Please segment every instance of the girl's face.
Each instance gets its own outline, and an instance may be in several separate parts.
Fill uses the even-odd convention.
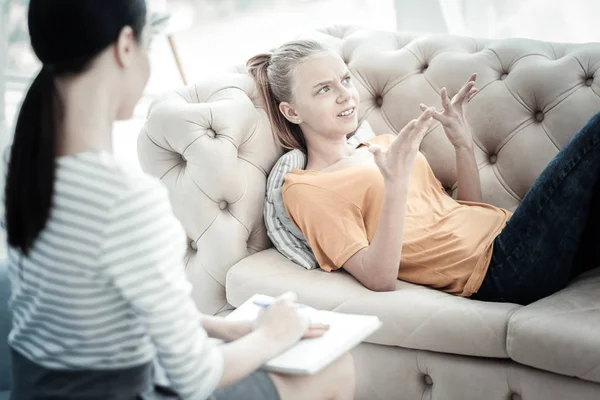
[[[343,138],[357,129],[358,123],[358,113],[359,95],[352,82],[349,70],[339,55],[332,52],[327,52],[310,58],[296,67],[292,87],[293,100],[289,103],[283,101],[280,106],[280,110],[289,121],[299,125],[309,141],[311,135],[317,135],[335,139]]]

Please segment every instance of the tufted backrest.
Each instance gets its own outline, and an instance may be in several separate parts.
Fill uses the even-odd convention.
[[[440,108],[439,91],[445,85],[452,97],[474,71],[478,73],[477,86],[480,90],[468,106],[467,117],[473,130],[484,201],[513,210],[544,167],[585,121],[600,109],[600,44],[561,44],[522,39],[491,40],[445,35],[418,35],[377,31],[342,25],[304,35],[329,45],[340,54],[348,65],[361,98],[359,118],[367,119],[377,134],[395,133],[420,113],[419,104],[424,103]],[[244,67],[238,67],[236,72],[215,76],[165,95],[154,102],[138,141],[139,160],[144,171],[162,179],[169,189],[174,210],[187,232],[190,244],[187,260],[187,272],[194,285],[195,300],[202,311],[213,314],[228,308],[224,288],[227,271],[236,262],[254,252],[270,247],[263,222],[262,212],[267,175],[282,151],[274,141],[260,95]],[[456,190],[455,155],[439,124],[425,138],[421,148],[439,179],[450,193]]]

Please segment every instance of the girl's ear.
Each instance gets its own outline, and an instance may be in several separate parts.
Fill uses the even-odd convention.
[[[292,106],[287,102],[281,102],[279,106],[279,110],[286,119],[290,122],[294,124],[300,124],[302,121],[301,117],[298,114]]]

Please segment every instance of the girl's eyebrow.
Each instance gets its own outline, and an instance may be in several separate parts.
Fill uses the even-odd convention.
[[[327,80],[319,83],[313,86],[313,88],[317,88],[317,87],[332,83],[332,81],[331,80]],[[341,75],[345,76],[346,75],[350,74],[350,72],[347,68]]]
[[[328,81],[324,81],[317,84],[312,87],[314,88],[318,88],[316,87],[322,86],[328,84],[329,84],[333,81],[329,80]]]

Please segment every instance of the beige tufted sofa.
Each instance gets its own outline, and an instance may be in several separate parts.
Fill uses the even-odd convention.
[[[379,315],[384,327],[354,351],[359,380],[357,399],[510,400],[600,400],[600,270],[592,271],[561,292],[529,306],[485,303],[456,297],[399,281],[395,292],[378,293],[367,290],[345,272],[308,271],[288,261],[272,247],[266,235],[262,214],[267,174],[283,151],[275,145],[261,99],[251,79],[240,66],[236,71],[217,76],[169,93],[154,102],[138,142],[139,159],[144,170],[161,179],[169,188],[174,209],[188,234],[187,271],[198,307],[207,314],[225,314],[256,292],[274,295],[290,290],[298,292],[301,301],[323,309]],[[513,210],[543,168],[587,119],[600,109],[600,44],[563,44],[513,39],[496,41],[446,35],[427,36],[367,30],[356,27],[334,27],[306,35],[332,45],[349,65],[361,96],[360,117],[368,120],[377,133],[395,133],[419,113],[419,102],[440,106],[438,92],[445,85],[453,95],[472,72],[478,72],[479,93],[469,105],[468,117],[475,134],[476,151],[485,201]],[[457,190],[453,150],[439,125],[425,137],[421,149],[450,194]]]

